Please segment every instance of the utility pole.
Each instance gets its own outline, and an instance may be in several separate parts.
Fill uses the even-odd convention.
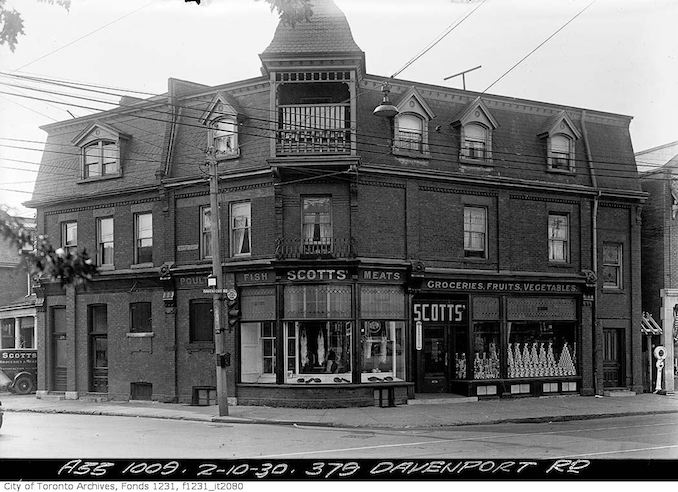
[[[220,416],[228,416],[227,383],[227,371],[225,361],[225,337],[222,318],[222,304],[224,283],[220,249],[220,237],[218,185],[218,167],[214,148],[210,147],[207,152],[207,159],[209,167],[210,183],[211,247],[212,251],[212,275],[216,280],[215,292],[213,294],[213,310],[215,346],[217,397]]]

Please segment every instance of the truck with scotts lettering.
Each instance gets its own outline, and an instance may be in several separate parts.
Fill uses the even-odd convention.
[[[34,392],[36,388],[37,378],[37,349],[11,349],[0,349],[0,389],[7,388],[11,391],[20,394],[26,394]]]

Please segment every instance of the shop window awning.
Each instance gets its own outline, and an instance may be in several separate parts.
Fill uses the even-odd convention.
[[[654,320],[651,314],[644,312],[641,321],[641,333],[647,335],[658,335],[662,334],[662,329]]]

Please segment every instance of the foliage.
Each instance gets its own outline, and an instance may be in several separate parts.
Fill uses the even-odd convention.
[[[13,8],[11,10],[6,7],[6,0],[0,0],[0,45],[7,44],[12,52],[15,50],[19,35],[24,35],[24,22],[20,12]],[[38,2],[61,6],[68,11],[70,7],[71,0],[38,0]]]
[[[12,216],[6,211],[0,208],[0,234],[9,242],[10,246],[21,252],[32,274],[43,274],[53,280],[58,280],[62,285],[79,284],[91,279],[98,273],[98,269],[87,253],[85,249],[78,251],[73,254],[61,248],[56,249],[51,245],[47,236],[40,235],[36,237],[32,229],[26,225],[24,221]]]
[[[280,21],[293,27],[299,22],[305,21],[309,21],[312,14],[312,0],[264,0],[270,4],[271,11],[276,10],[278,11]]]

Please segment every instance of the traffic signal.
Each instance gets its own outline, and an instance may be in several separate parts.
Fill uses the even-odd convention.
[[[228,326],[230,332],[231,332],[238,327],[240,320],[240,315],[241,315],[239,298],[231,300],[227,300]]]

